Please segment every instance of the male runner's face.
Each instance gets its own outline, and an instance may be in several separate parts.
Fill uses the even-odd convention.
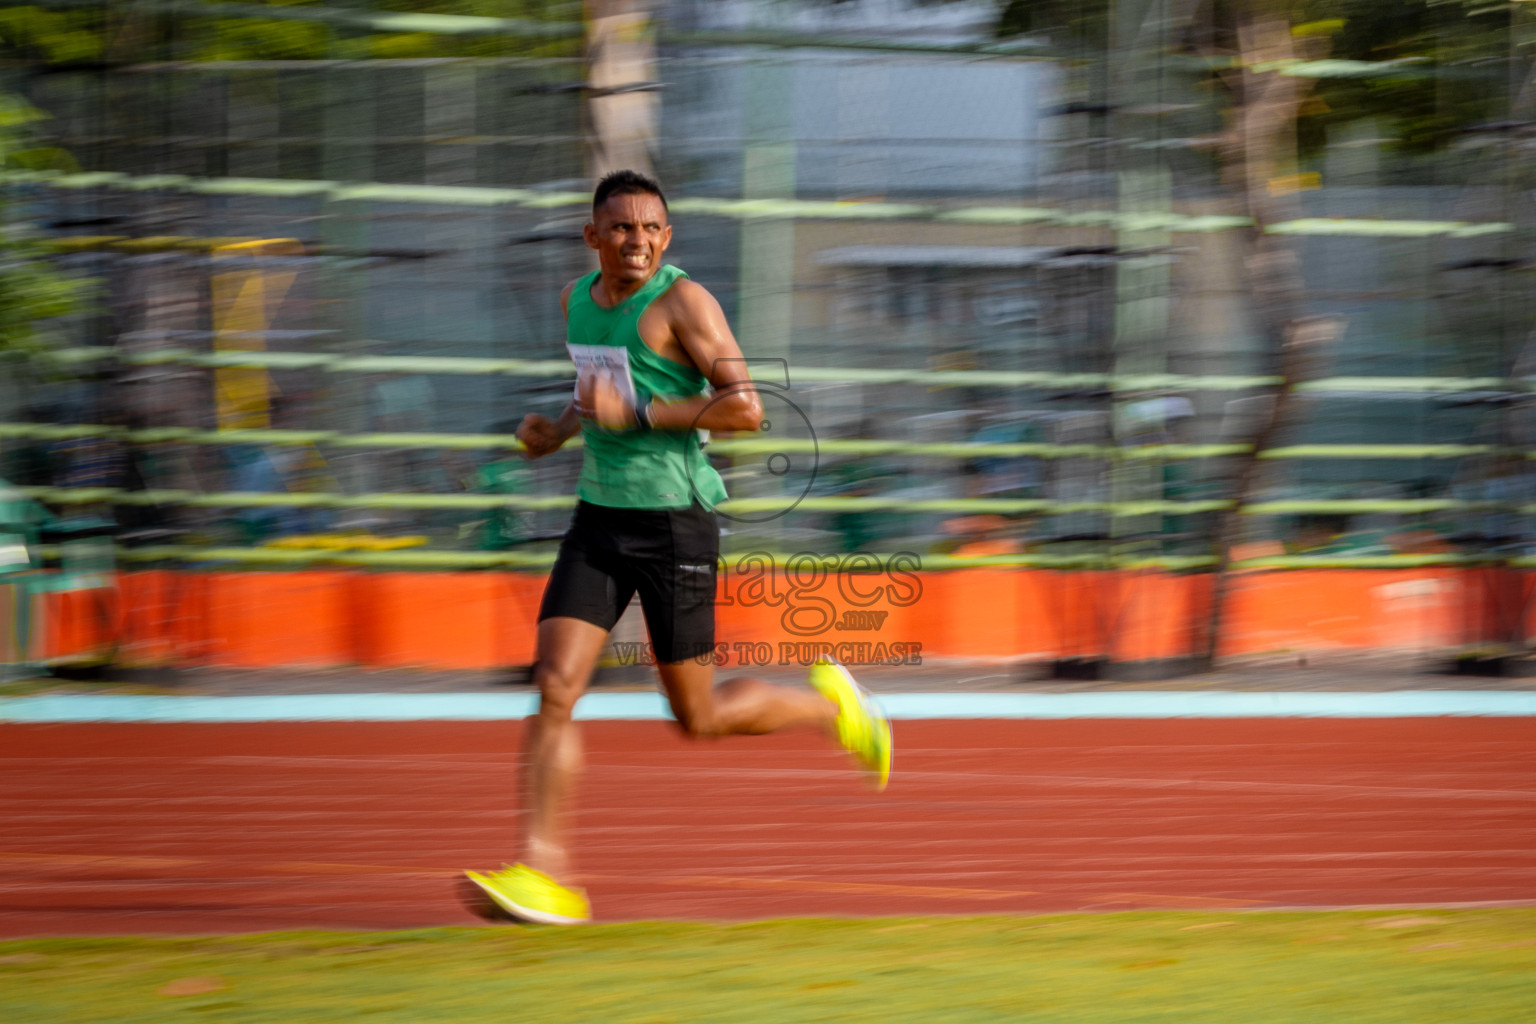
[[[650,194],[624,194],[611,196],[594,213],[593,222],[586,226],[584,233],[587,244],[598,253],[600,269],[605,279],[614,283],[643,283],[659,268],[662,255],[670,244],[671,228],[667,221],[667,211],[658,197]]]

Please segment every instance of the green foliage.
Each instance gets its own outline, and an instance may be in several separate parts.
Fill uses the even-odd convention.
[[[1510,14],[1504,4],[1481,2],[1474,4],[1453,0],[1399,0],[1385,4],[1372,0],[1293,0],[1293,25],[1333,21],[1328,56],[1334,59],[1376,62],[1401,61],[1403,70],[1400,77],[1321,79],[1298,127],[1304,150],[1314,150],[1325,141],[1328,130],[1347,121],[1372,117],[1406,154],[1438,151],[1456,140],[1468,128],[1505,116],[1510,99]]]
[[[0,238],[0,353],[19,352],[29,354],[51,347],[59,342],[57,320],[77,311],[82,294],[79,283],[62,275],[47,263],[46,254],[34,241],[18,237],[7,228]]]
[[[584,15],[580,0],[376,0],[366,3],[323,2],[319,0],[267,0],[265,7],[315,9],[317,20],[177,15],[157,12],[152,4],[106,3],[86,7],[54,9],[29,4],[0,9],[0,55],[55,64],[173,60],[209,61],[475,57],[480,56],[580,56],[582,43],[580,36],[551,37],[534,33],[451,34],[427,32],[384,32],[322,20],[326,12],[389,13],[466,16],[529,22],[581,23]],[[207,0],[212,7],[221,0]]]
[[[33,353],[56,344],[62,319],[77,311],[84,297],[84,284],[56,270],[42,242],[0,215],[0,353]],[[50,147],[32,147],[27,144],[27,130],[45,115],[15,97],[0,93],[0,170],[74,169],[66,153]]]
[[[242,18],[186,19],[177,30],[192,41],[181,56],[193,61],[345,58],[354,60],[507,56],[578,56],[581,51],[581,38],[552,39],[514,34],[450,34],[430,32],[382,32],[316,22]],[[380,0],[366,4],[325,4],[307,0],[277,0],[272,6],[304,7],[311,6],[339,10],[356,9],[362,12],[481,17],[541,22],[579,22],[582,18],[582,4],[559,0]]]
[[[190,59],[201,61],[273,60],[322,59],[328,55],[330,29],[324,24],[311,22],[244,19],[221,19],[198,25],[192,35],[201,41],[199,46],[189,55]]]
[[[1371,63],[1400,62],[1398,69],[1383,76],[1319,79],[1297,123],[1303,153],[1316,153],[1325,143],[1330,130],[1348,121],[1369,118],[1408,155],[1443,150],[1469,128],[1507,116],[1511,90],[1530,72],[1527,36],[1536,29],[1511,20],[1511,5],[1491,0],[1212,0],[1195,6],[1196,20],[1173,45],[1176,52],[1234,58],[1238,49],[1236,27],[1240,21],[1263,9],[1286,13],[1298,38],[1325,39],[1327,58]],[[995,31],[998,36],[1036,35],[1079,48],[1088,58],[1113,60],[1109,0],[1008,0],[1001,7]]]
[[[54,64],[95,60],[102,57],[104,48],[103,22],[99,12],[91,10],[51,10],[33,6],[20,6],[0,9],[0,52],[31,59],[42,59]]]

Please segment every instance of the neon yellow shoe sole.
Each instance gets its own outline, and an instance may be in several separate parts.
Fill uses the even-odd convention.
[[[844,667],[835,661],[823,658],[811,665],[808,683],[823,695],[837,704],[839,711],[836,721],[839,741],[871,776],[877,790],[882,790],[887,786],[892,760],[892,733],[889,721],[870,695],[856,683]]]
[[[549,876],[520,863],[486,875],[473,871],[465,871],[466,877],[486,894],[500,909],[517,920],[546,925],[571,925],[585,923],[591,919],[590,905],[583,890],[562,886]]]

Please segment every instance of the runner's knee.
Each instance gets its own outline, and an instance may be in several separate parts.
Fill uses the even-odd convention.
[[[541,695],[540,716],[564,719],[570,719],[575,704],[583,689],[582,680],[546,662],[540,662],[534,666],[532,680]]]

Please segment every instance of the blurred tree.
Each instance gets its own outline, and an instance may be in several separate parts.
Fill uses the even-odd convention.
[[[1326,40],[1329,59],[1383,65],[1374,71],[1361,67],[1317,80],[1308,101],[1296,114],[1299,155],[1314,157],[1327,142],[1328,131],[1350,121],[1370,119],[1405,153],[1424,153],[1447,147],[1468,129],[1498,117],[1506,95],[1502,85],[1509,68],[1512,4],[1490,0],[1279,0],[1273,13],[1287,21],[1296,39]],[[1109,48],[1111,16],[1116,0],[1007,0],[1002,4],[994,33],[1000,38],[1034,34],[1114,61]],[[1207,58],[1236,58],[1241,50],[1235,27],[1254,10],[1254,0],[1191,0],[1173,4],[1174,15],[1185,22],[1181,51]]]
[[[1421,153],[1439,149],[1456,140],[1465,129],[1499,116],[1506,97],[1503,81],[1508,71],[1510,36],[1510,4],[1467,0],[1397,0],[1391,4],[1372,0],[1293,0],[1292,21],[1296,35],[1327,35],[1332,59],[1397,64],[1398,73],[1368,77],[1335,77],[1321,80],[1299,119],[1298,134],[1303,153],[1310,154],[1324,146],[1329,129],[1349,120],[1374,119],[1404,152]]]
[[[1290,419],[1295,388],[1315,374],[1321,353],[1343,325],[1306,316],[1305,297],[1294,241],[1265,233],[1265,226],[1299,216],[1297,173],[1351,122],[1368,123],[1370,137],[1386,139],[1390,150],[1410,159],[1448,150],[1470,136],[1527,132],[1536,106],[1536,76],[1532,75],[1530,23],[1519,18],[1517,5],[1494,0],[1105,0],[1009,0],[999,6],[997,36],[1036,35],[1081,54],[1085,62],[1102,69],[1081,79],[1098,85],[1083,92],[1074,112],[1113,114],[1103,83],[1107,66],[1148,56],[1114,49],[1117,45],[1138,48],[1143,40],[1115,42],[1113,27],[1128,5],[1177,24],[1162,62],[1185,58],[1190,72],[1207,74],[1227,123],[1219,138],[1223,175],[1235,205],[1254,222],[1244,244],[1244,262],[1257,323],[1267,341],[1268,371],[1283,379],[1249,437],[1255,452],[1266,448]],[[1235,461],[1227,486],[1236,507],[1221,517],[1215,540],[1219,567],[1205,631],[1208,657],[1214,657],[1219,642],[1228,559],[1241,531],[1240,509],[1262,487],[1263,463],[1251,456]],[[1327,59],[1320,75],[1282,74],[1284,68]]]
[[[651,174],[656,153],[656,137],[659,126],[659,107],[654,90],[656,81],[651,0],[586,0],[587,27],[588,95],[586,114],[592,135],[588,156],[588,175],[594,179],[624,167]]]
[[[348,59],[502,56],[580,56],[580,33],[552,33],[534,28],[536,23],[579,24],[582,14],[580,0],[373,0],[364,9],[336,0],[269,0],[265,3],[226,4],[221,0],[204,0],[214,11],[206,16],[191,16],[182,4],[172,11],[154,4],[102,3],[64,6],[26,5],[0,9],[0,54],[64,66],[179,59],[200,61],[325,59],[335,57],[335,15],[400,13],[501,19],[506,24],[500,30],[459,32],[361,30],[345,33]],[[315,18],[228,16],[228,9],[261,7],[312,9]]]
[[[0,353],[34,353],[47,348],[59,338],[62,319],[79,309],[84,297],[84,284],[59,272],[51,263],[48,248],[22,225],[9,218],[4,193],[0,191]],[[29,127],[46,116],[15,96],[0,91],[0,171],[74,170],[66,154],[54,148],[30,146]]]

